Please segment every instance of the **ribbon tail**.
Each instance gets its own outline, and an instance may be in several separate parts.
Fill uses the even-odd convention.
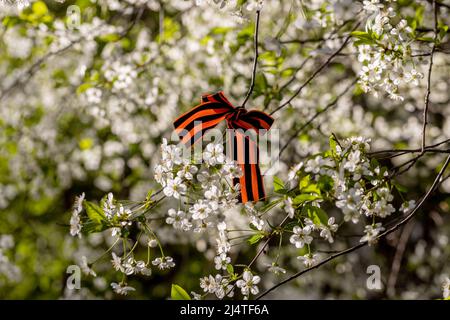
[[[257,201],[265,198],[265,193],[262,175],[258,164],[259,160],[259,151],[256,142],[248,136],[244,134],[241,129],[236,129],[231,142],[232,151],[230,150],[241,169],[243,174],[239,179],[234,179],[235,185],[238,181],[240,185],[240,194],[239,201],[243,203],[251,201]]]

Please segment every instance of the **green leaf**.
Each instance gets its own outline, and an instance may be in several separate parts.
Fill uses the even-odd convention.
[[[84,92],[88,89],[92,87],[92,84],[88,83],[84,83],[82,84],[77,88],[76,93],[79,94],[83,93]]]
[[[119,40],[120,39],[120,35],[115,33],[109,33],[111,34],[106,34],[99,37],[100,40],[104,42],[115,42]]]
[[[268,86],[268,82],[264,74],[262,73],[261,73],[257,75],[255,80],[254,95],[257,96],[261,95],[267,90]]]
[[[440,25],[439,28],[439,39],[442,40],[446,35],[448,31],[449,27],[450,26],[444,25]]]
[[[423,23],[423,15],[426,7],[420,6],[416,9],[415,16],[415,20],[417,25],[422,25]]]
[[[87,214],[91,221],[92,221],[98,224],[101,224],[104,219],[105,221],[105,217],[103,212],[101,208],[97,205],[96,204],[85,200],[84,203]]]
[[[309,184],[310,180],[310,175],[307,175],[301,179],[299,185],[300,189],[304,188]]]
[[[334,181],[331,177],[324,175],[325,176],[320,176],[320,177],[317,184],[318,189],[322,192],[326,192],[325,193],[329,192],[333,189]]]
[[[432,37],[420,37],[418,38],[417,39],[417,40],[427,42],[434,42],[434,38]]]
[[[46,5],[43,1],[38,1],[34,3],[33,2],[32,9],[33,13],[34,13],[39,16],[43,16],[43,15],[47,14],[48,10],[47,6]]]
[[[253,245],[259,242],[264,236],[263,234],[260,233],[253,235],[251,238],[247,240],[249,244]]]
[[[82,232],[87,234],[99,232],[106,230],[108,228],[107,226],[100,223],[98,223],[94,221],[88,221],[82,224]]]
[[[356,46],[365,45],[371,45],[375,44],[375,40],[374,42],[372,39],[360,39],[354,42],[355,47]]]
[[[321,196],[317,195],[309,194],[299,194],[301,195],[297,195],[293,200],[293,203],[296,205],[300,205],[306,202],[317,200],[317,199],[321,199]]]
[[[231,27],[215,27],[211,29],[211,33],[213,34],[217,34],[217,35],[221,34],[225,34],[234,29]]]
[[[392,183],[397,190],[401,193],[407,193],[408,191],[408,189],[404,186],[401,185],[396,182],[392,182]]]
[[[313,224],[319,225],[321,224],[326,226],[328,222],[328,216],[326,212],[322,209],[318,207],[310,205],[305,205],[303,209],[303,213],[304,213],[315,223]]]
[[[154,189],[150,189],[147,193],[145,200],[146,204],[146,206],[151,204],[153,201],[151,199],[154,191],[152,190]]]
[[[306,193],[311,194],[309,193],[314,193],[318,195],[322,194],[321,193],[321,190],[319,188],[317,184],[313,183],[314,184],[310,184],[300,190],[302,190],[302,193]]]
[[[280,75],[280,76],[284,78],[292,76],[294,73],[295,68],[290,67],[288,68],[287,68],[283,70],[282,71]]]
[[[372,36],[372,33],[369,29],[369,32],[359,31],[355,31],[350,34],[355,37],[359,39],[353,43],[357,46],[363,44],[374,44],[375,42]]]
[[[350,35],[357,37],[368,37],[368,33],[364,31],[354,31],[350,33],[352,34]]]
[[[229,264],[227,264],[226,268],[229,275],[233,275],[234,273],[234,269],[233,265]]]
[[[90,138],[84,138],[79,141],[79,146],[81,150],[86,150],[90,149],[93,145],[94,143],[92,139]]]
[[[284,183],[279,177],[275,176],[274,175],[273,183],[274,187],[274,191],[278,193],[285,193],[285,187]]]
[[[178,285],[174,284],[172,284],[171,289],[171,299],[174,300],[191,300],[190,296],[189,295],[183,288]]]
[[[331,150],[335,153],[336,153],[337,149],[336,150],[337,146],[337,142],[334,136],[332,134],[329,138],[329,146]]]

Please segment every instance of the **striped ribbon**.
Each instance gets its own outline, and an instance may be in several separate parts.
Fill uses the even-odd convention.
[[[269,130],[274,120],[273,118],[263,112],[255,110],[248,111],[244,108],[240,107],[234,107],[226,98],[222,92],[202,96],[201,104],[180,116],[174,122],[175,130],[179,136],[183,144],[189,147],[193,145],[200,140],[207,130],[214,127],[223,120],[226,120],[228,129],[229,135],[227,146],[228,150],[233,156],[233,160],[236,160],[242,171],[243,175],[239,178],[235,178],[233,182],[235,184],[240,183],[240,190],[239,201],[243,203],[250,201],[257,201],[265,198],[265,194],[263,181],[259,166],[259,149],[256,140],[251,133],[256,132],[258,135],[262,129]]]

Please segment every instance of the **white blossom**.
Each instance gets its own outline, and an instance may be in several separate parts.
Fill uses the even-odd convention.
[[[376,244],[377,240],[377,236],[383,231],[385,230],[381,223],[375,223],[377,224],[370,225],[366,225],[364,230],[365,234],[360,240],[360,242],[368,242],[370,246],[371,245]]]
[[[296,248],[302,248],[305,244],[309,244],[311,243],[313,239],[310,235],[311,231],[311,228],[307,226],[305,227],[296,226],[292,229],[294,234],[290,237],[290,242],[295,245]]]
[[[297,258],[303,263],[305,267],[309,268],[317,264],[320,258],[321,257],[317,254],[307,254],[303,256],[298,256]]]
[[[162,270],[165,269],[169,269],[174,267],[175,265],[174,261],[173,263],[173,258],[169,256],[162,256],[164,257],[159,257],[153,260],[152,263],[155,266]]]
[[[209,143],[206,147],[206,149],[203,153],[203,160],[208,164],[212,166],[219,164],[223,164],[225,161],[225,156],[223,152],[223,146],[220,144]]]
[[[215,268],[218,270],[226,270],[226,266],[231,263],[231,258],[229,257],[224,253],[220,253],[219,255],[214,258]]]
[[[261,279],[259,276],[253,275],[250,271],[246,270],[243,274],[241,279],[236,282],[236,286],[241,289],[241,291],[244,296],[248,296],[250,293],[254,295],[258,294],[259,293],[259,289],[257,286]]]
[[[127,295],[130,292],[135,291],[135,288],[132,287],[127,285],[126,283],[121,283],[119,284],[114,282],[110,284],[112,288],[117,294],[123,295]]]

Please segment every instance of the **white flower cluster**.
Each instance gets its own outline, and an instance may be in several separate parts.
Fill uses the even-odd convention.
[[[70,221],[70,234],[73,236],[77,236],[81,239],[81,232],[82,226],[80,216],[81,211],[82,213],[83,207],[83,201],[85,197],[85,195],[83,192],[80,196],[76,197],[73,207],[72,211],[72,215]]]
[[[411,83],[417,86],[423,75],[413,67],[409,67],[412,61],[411,50],[412,35],[413,31],[405,19],[399,19],[396,15],[396,11],[389,4],[393,1],[367,0],[364,3],[364,11],[369,17],[366,23],[366,32],[358,47],[358,59],[363,65],[359,74],[359,83],[365,92],[370,92],[376,96],[382,91],[387,92],[390,98],[396,100],[403,100],[403,98],[399,93],[399,86]]]
[[[127,285],[126,283],[118,283],[113,282],[111,285],[112,289],[118,294],[122,295],[126,295],[130,292],[135,291],[135,288],[132,287]]]
[[[234,287],[230,283],[229,278],[223,276],[218,274],[214,276],[211,275],[200,278],[200,286],[205,293],[215,294],[217,298],[222,299],[226,296],[231,297],[234,295]],[[217,224],[218,233],[218,237],[216,240],[217,244],[216,255],[214,259],[215,267],[218,270],[226,270],[228,265],[231,263],[231,258],[227,255],[231,248],[226,232],[227,224],[223,221]],[[198,296],[195,292],[194,297]]]
[[[151,276],[151,270],[145,262],[141,260],[137,261],[132,257],[130,257],[124,261],[124,258],[117,256],[113,251],[112,258],[111,262],[114,269],[123,273],[127,275],[137,274],[141,274],[147,276]]]
[[[366,153],[370,150],[370,140],[359,137],[353,137],[343,141],[341,145],[337,144],[332,152],[316,156],[305,163],[301,163],[294,167],[289,174],[290,178],[295,179],[300,171],[313,176],[313,180],[329,179],[333,182],[330,194],[330,199],[343,213],[345,222],[358,223],[363,215],[369,218],[385,218],[396,211],[391,203],[394,199],[389,184],[384,181],[388,175],[387,171],[374,162],[372,164]],[[318,230],[322,238],[327,239],[331,244],[334,240],[333,234],[338,228],[334,217],[330,217],[326,226],[322,223],[314,223],[308,218],[303,219],[302,226],[294,226],[290,242],[298,248],[302,248],[312,242],[313,238],[310,233],[314,230]],[[363,242],[367,241],[371,244],[375,242],[375,238],[384,230],[381,223],[374,223],[365,227],[365,236],[360,240]],[[406,213],[410,212],[415,205],[414,200],[403,204],[400,210]],[[309,255],[301,260],[305,260],[305,266],[310,264],[307,259],[313,257]],[[285,209],[289,214],[292,207],[285,205]]]
[[[244,299],[248,299],[250,294],[255,295],[259,293],[259,289],[257,285],[261,279],[258,275],[253,275],[250,270],[245,270],[242,275],[240,279],[236,281],[235,286],[233,285],[231,284],[229,279],[219,274],[206,276],[200,279],[200,286],[206,294],[215,294],[217,298],[222,299],[226,296],[229,297],[234,297],[234,286],[240,289]],[[194,297],[199,300],[200,295],[193,293]]]
[[[90,276],[97,277],[97,273],[92,269],[92,265],[89,264],[86,256],[82,256],[80,262],[79,260],[79,265],[82,272],[87,275]]]
[[[250,220],[250,225],[252,226],[259,231],[261,231],[266,228],[267,224],[265,220],[260,218],[258,214],[258,212],[255,208],[253,203],[251,202],[247,202],[244,207],[245,208],[245,212],[247,213]]]
[[[113,92],[117,92],[126,90],[129,87],[133,85],[133,81],[137,76],[137,72],[133,65],[123,64],[118,61],[114,61],[113,63],[104,67],[104,75],[107,81],[113,83]]]
[[[167,269],[169,269],[175,267],[175,263],[173,262],[173,258],[169,256],[162,256],[162,257],[154,259],[152,262],[152,264],[162,270]]]
[[[371,245],[376,244],[378,235],[383,231],[385,230],[381,223],[375,223],[377,224],[370,225],[366,225],[364,230],[365,234],[360,240],[360,242],[368,242],[370,246]]]
[[[132,213],[130,209],[126,209],[121,203],[116,203],[112,193],[109,193],[103,203],[102,209],[108,223],[113,226],[112,231],[112,236],[120,235],[122,228],[132,225],[133,220],[132,219]]]
[[[161,147],[162,154],[160,163],[155,168],[155,180],[162,185],[164,194],[168,197],[172,197],[176,199],[187,198],[195,201],[183,210],[179,209],[169,209],[166,221],[176,229],[187,231],[193,229],[199,233],[209,226],[214,227],[216,223],[215,219],[220,211],[230,207],[237,203],[237,198],[239,186],[232,187],[232,179],[241,176],[241,171],[235,162],[227,159],[223,151],[223,145],[209,143],[202,154],[203,166],[192,165],[192,160],[183,157],[183,151],[179,146],[167,144],[165,139]]]
[[[313,231],[317,231],[319,234],[319,236],[330,243],[334,242],[333,234],[338,230],[338,224],[335,223],[335,218],[331,216],[328,220],[326,225],[322,224],[315,224],[310,218],[305,218],[301,221],[303,226],[294,226],[292,231],[293,233],[289,239],[291,244],[293,244],[296,248],[301,249],[306,246],[308,247],[308,253],[297,257],[306,267],[310,267],[314,265],[318,262],[320,257],[319,254],[311,253],[309,245],[313,242],[314,238],[313,235]]]
[[[394,199],[390,189],[382,185],[381,182],[388,174],[387,172],[381,172],[380,166],[371,167],[370,160],[366,155],[370,148],[369,144],[370,140],[360,137],[347,139],[343,143],[342,148],[338,145],[336,149],[339,159],[336,163],[336,169],[330,172],[334,182],[334,193],[337,200],[335,205],[343,211],[345,221],[358,222],[362,214],[368,217],[377,217],[384,218],[396,211],[390,202]],[[365,183],[365,179],[369,180],[371,183]]]
[[[60,20],[56,20],[53,25],[54,29],[53,34],[51,34],[54,38],[54,40],[51,44],[50,49],[52,52],[56,52],[65,48],[69,46],[74,43],[78,42],[82,39],[94,43],[95,38],[104,35],[113,34],[120,30],[112,25],[106,23],[101,19],[97,17],[94,17],[91,22],[85,22],[81,24],[78,28],[70,28],[64,21]]]
[[[231,258],[227,255],[231,248],[231,244],[229,243],[228,238],[226,232],[226,223],[222,221],[217,226],[219,233],[217,240],[216,238],[217,244],[217,254],[214,260],[216,270],[226,270],[227,265],[231,263]]]
[[[234,286],[230,282],[230,277],[218,274],[214,276],[210,275],[200,279],[200,286],[205,293],[215,294],[217,298],[222,299],[226,296],[231,297],[234,295],[234,287],[236,287],[240,289],[244,299],[248,299],[250,294],[256,295],[259,291],[257,285],[260,281],[260,277],[252,274],[250,270],[245,270],[242,275],[241,279],[237,280]],[[228,256],[231,246],[226,233],[227,224],[222,221],[217,226],[219,233],[217,240],[217,254],[214,259],[216,270],[227,270],[227,266],[231,263],[231,258]],[[199,295],[193,293],[195,298]],[[271,264],[272,269],[276,267]]]
[[[234,294],[233,285],[229,283],[228,279],[219,274],[213,276],[212,275],[206,276],[200,279],[200,287],[203,289],[204,293],[208,293],[215,294],[217,298],[222,299],[226,296],[233,297]]]

